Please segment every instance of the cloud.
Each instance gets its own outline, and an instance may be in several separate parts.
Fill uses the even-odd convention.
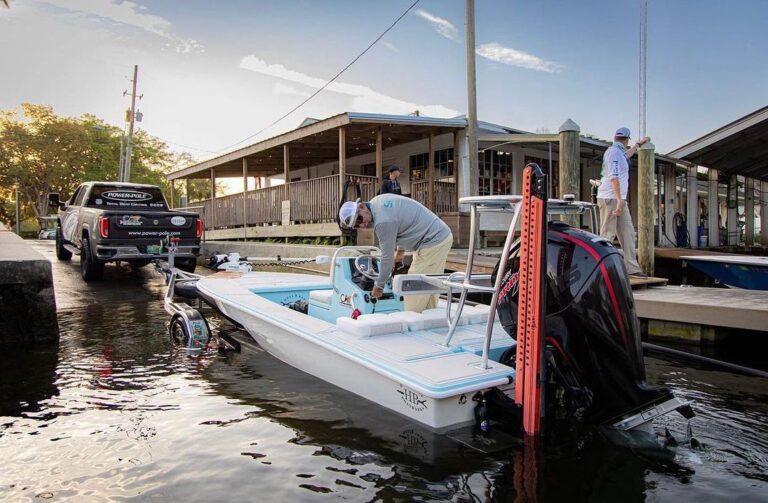
[[[305,97],[309,97],[312,93],[305,91],[301,91],[291,86],[281,83],[283,82],[278,82],[274,85],[272,90],[274,94],[279,95],[287,95]]]
[[[495,43],[480,44],[476,49],[476,54],[493,61],[509,65],[514,66],[552,73],[560,72],[565,67],[559,63],[548,61],[533,55]]]
[[[352,106],[351,111],[362,111],[376,113],[401,114],[402,115],[411,113],[418,109],[422,115],[436,117],[454,117],[458,115],[458,111],[439,105],[428,105],[413,103],[382,94],[366,86],[346,83],[336,81],[328,85],[326,90],[352,97]],[[321,88],[328,80],[320,78],[313,77],[297,71],[291,70],[280,64],[270,64],[254,55],[242,57],[239,67],[264,75],[277,78],[316,89]]]
[[[172,26],[171,22],[162,17],[145,13],[148,8],[130,1],[108,0],[38,0],[38,2],[48,4],[68,11],[80,13],[98,18],[112,21],[116,23],[140,29],[163,38],[170,42],[177,52],[184,53],[202,50],[203,46],[193,39],[184,39],[173,34],[171,30]]]
[[[414,14],[428,21],[439,34],[448,39],[455,41],[459,41],[458,29],[449,21],[434,15],[422,9],[417,9]]]
[[[393,43],[381,40],[383,41],[379,42],[385,47],[396,53],[399,53],[400,51]]]

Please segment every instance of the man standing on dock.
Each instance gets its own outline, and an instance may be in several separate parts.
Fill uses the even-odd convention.
[[[381,258],[379,276],[371,293],[371,297],[378,298],[383,294],[383,288],[390,277],[395,262],[402,262],[405,250],[411,250],[414,256],[408,273],[415,274],[444,273],[446,261],[453,243],[453,237],[449,226],[435,214],[415,200],[393,194],[383,194],[372,198],[370,202],[346,201],[339,210],[339,222],[341,227],[348,229],[373,227],[381,250]],[[404,299],[405,310],[418,312],[437,307],[437,295],[407,295]]]
[[[629,208],[626,203],[629,184],[629,160],[638,150],[640,146],[649,141],[647,137],[641,138],[632,148],[627,148],[630,140],[630,130],[623,126],[615,132],[613,145],[606,150],[603,160],[601,185],[598,190],[597,198],[601,218],[600,235],[610,241],[617,237],[622,248],[625,263],[628,274],[639,277],[646,277],[639,266],[636,256],[635,233]]]

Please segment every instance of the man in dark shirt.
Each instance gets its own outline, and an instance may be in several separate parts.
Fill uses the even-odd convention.
[[[401,195],[401,186],[397,180],[401,172],[399,166],[393,165],[388,168],[389,173],[388,178],[383,181],[380,189],[379,194],[385,194],[389,193],[394,194]]]

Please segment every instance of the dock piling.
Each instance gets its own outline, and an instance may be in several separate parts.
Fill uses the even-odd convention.
[[[552,195],[555,198],[561,198],[566,194],[574,194],[578,200],[580,196],[580,128],[573,120],[568,119],[559,127],[559,141],[560,145],[559,152],[559,194]],[[560,219],[572,226],[580,228],[580,215],[563,215]]]
[[[654,276],[654,181],[655,145],[650,141],[641,146],[638,155],[638,218],[637,222],[638,234],[638,262],[645,275]]]

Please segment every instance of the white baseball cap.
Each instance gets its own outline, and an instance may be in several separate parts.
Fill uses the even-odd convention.
[[[623,127],[617,130],[614,136],[615,137],[621,137],[630,138],[631,134],[629,128]]]
[[[342,228],[351,229],[355,227],[358,210],[358,205],[360,201],[359,198],[354,201],[347,201],[343,203],[339,210],[339,224]]]

